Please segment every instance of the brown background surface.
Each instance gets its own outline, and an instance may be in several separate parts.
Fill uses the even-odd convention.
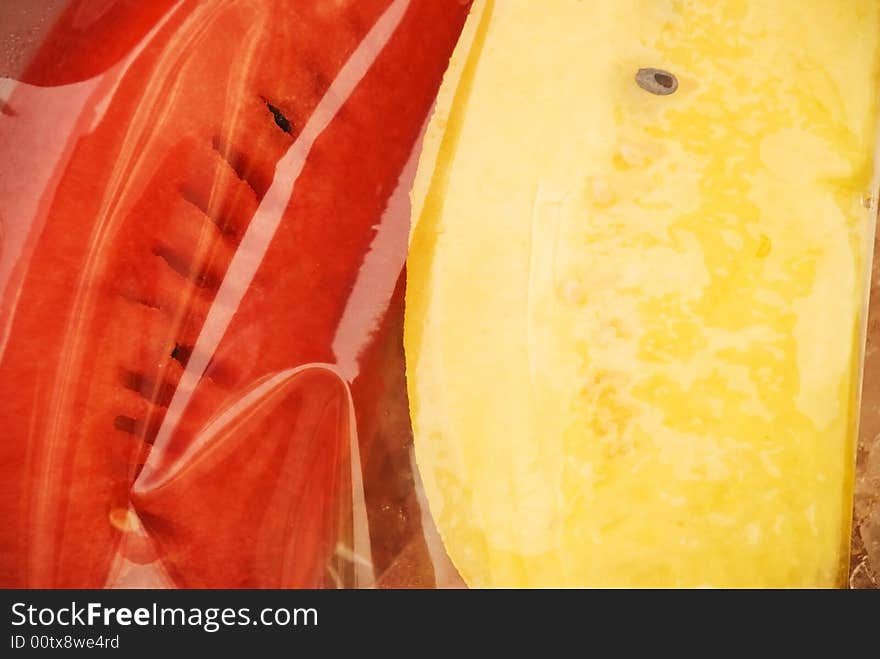
[[[850,585],[855,588],[880,588],[880,234],[875,241],[870,305],[869,310],[861,408],[859,444],[858,448],[854,505],[851,570]]]

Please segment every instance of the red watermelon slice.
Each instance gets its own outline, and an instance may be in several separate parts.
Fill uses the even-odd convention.
[[[366,585],[373,575],[357,438],[375,435],[353,412],[383,392],[348,385],[382,363],[362,357],[382,342],[381,321],[402,265],[402,252],[384,263],[386,283],[352,296],[424,124],[469,4],[444,0],[254,0],[185,2],[172,3],[115,3],[89,24],[89,37],[108,46],[86,48],[63,18],[25,78],[41,84],[64,84],[57,93],[86,93],[63,153],[27,218],[0,208],[7,248],[0,331],[0,467],[4,483],[0,492],[0,585],[7,587],[100,587],[113,582],[129,515],[137,514],[163,570],[178,587],[304,587]],[[38,114],[27,88],[11,95],[0,123],[0,183],[21,175],[23,135]],[[87,12],[94,1],[74,0],[64,16]],[[339,331],[344,317],[364,320]]]

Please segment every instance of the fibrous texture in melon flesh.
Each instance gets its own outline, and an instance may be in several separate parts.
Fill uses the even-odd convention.
[[[418,218],[411,240],[405,336],[409,387],[419,468],[446,547],[469,585],[484,586],[830,586],[842,583],[848,552],[859,362],[873,213],[868,210],[880,88],[880,5],[853,0],[677,2],[505,0],[475,4],[431,123],[414,193]]]

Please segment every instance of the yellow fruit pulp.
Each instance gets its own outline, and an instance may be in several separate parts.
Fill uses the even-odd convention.
[[[453,561],[471,586],[674,586],[783,587],[840,585],[848,553],[855,424],[872,225],[870,205],[880,86],[880,2],[864,0],[546,0],[500,0],[476,2],[431,122],[413,196],[416,221],[411,239],[405,340],[417,459],[431,508]],[[676,93],[656,96],[635,84],[636,71],[647,66],[665,70],[679,81]]]

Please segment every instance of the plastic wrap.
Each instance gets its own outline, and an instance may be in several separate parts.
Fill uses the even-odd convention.
[[[343,587],[447,585],[455,579],[425,513],[412,460],[402,355],[402,277],[409,222],[409,192],[424,125],[470,3],[429,0],[72,0],[4,3],[4,28],[15,34],[0,84],[0,291],[0,466],[0,583],[7,587]]]
[[[663,547],[644,510],[670,527],[689,525],[673,509],[679,498],[633,478],[620,510],[572,509],[597,475],[551,454],[565,417],[571,353],[553,355],[580,317],[561,308],[584,306],[585,286],[560,286],[562,303],[538,307],[553,296],[557,269],[570,265],[607,297],[596,318],[634,291],[614,289],[622,278],[646,273],[616,254],[583,248],[608,238],[579,235],[583,210],[646,196],[644,209],[680,208],[702,197],[672,194],[703,176],[712,183],[788,176],[792,150],[818,161],[825,143],[813,151],[785,135],[779,152],[728,179],[764,121],[791,128],[785,112],[750,117],[777,96],[804,93],[803,117],[826,113],[837,127],[846,106],[807,52],[804,80],[771,80],[761,104],[739,107],[737,95],[774,72],[716,71],[751,49],[735,44],[747,12],[739,4],[663,3],[600,3],[440,0],[6,0],[0,3],[0,549],[0,586],[19,588],[337,588],[465,586],[441,541],[417,466],[412,421],[420,404],[427,420],[419,449],[432,508],[471,585],[569,585],[598,543],[570,520],[604,517],[602,531],[632,524],[646,548]],[[831,449],[843,489],[854,489],[850,586],[880,586],[879,330],[875,289],[865,340],[861,321],[834,338],[850,371],[833,441],[851,450],[862,371],[860,442],[854,475],[843,450]],[[720,253],[719,282],[737,268],[732,252],[774,261],[778,280],[798,277],[797,241],[788,232],[776,244],[743,219],[733,187],[713,190],[734,231],[702,234],[698,221],[669,232],[682,257]],[[440,283],[451,301],[426,321],[438,339],[419,374],[420,340],[407,356],[426,393],[410,410],[404,348],[404,305],[422,333],[420,308],[433,298],[438,247],[460,249],[466,239],[474,254]],[[828,244],[847,244],[846,317],[863,301],[878,177],[860,199],[832,176],[853,223]],[[554,364],[538,387],[548,439],[530,455],[528,442],[511,443],[519,430],[511,392],[544,364]],[[676,129],[643,153],[625,141],[606,170],[585,161],[621,135],[637,142],[668,119],[661,109],[698,90],[711,87],[700,112],[685,103]],[[508,350],[510,371],[463,358],[475,336],[487,344],[479,359],[504,348],[503,323],[530,332],[527,351]],[[516,254],[516,211],[527,207],[530,252],[525,289],[498,275]],[[639,174],[648,161],[676,158],[706,117],[706,147],[682,169]],[[683,79],[653,92],[668,105],[653,107],[639,76],[660,72],[658,54],[682,65]],[[780,537],[750,564],[787,560],[808,538],[809,513],[795,533]],[[526,291],[529,319],[516,327],[517,310],[477,323],[482,309]],[[439,429],[456,416],[495,431],[445,445]],[[719,544],[746,556],[755,527],[737,522]],[[468,231],[442,236],[445,193],[471,212],[452,218]],[[798,45],[766,31],[751,35],[779,57],[795,57]],[[702,366],[729,361],[725,384],[751,391],[734,357],[718,353]],[[608,349],[608,367],[590,382],[599,408],[618,409],[599,395],[619,353]],[[730,323],[732,346],[750,309],[731,303],[719,316]],[[534,163],[543,163],[534,189],[503,190]],[[832,575],[788,575],[790,583],[843,584],[843,566]],[[660,330],[655,362],[676,361],[660,348],[687,323]],[[581,10],[595,13],[579,32],[559,18]],[[616,431],[599,414],[576,419],[595,424],[610,438]],[[645,570],[656,585],[676,584],[677,574]],[[587,62],[559,54],[574,44],[593,55]],[[413,261],[417,291],[405,292],[408,251]],[[788,448],[800,446],[795,426],[779,429]],[[797,485],[804,472],[790,466],[776,477]],[[685,426],[701,404],[682,395]],[[719,489],[718,499],[746,489],[734,479]],[[568,231],[568,244],[543,228],[555,221]],[[616,325],[606,322],[588,338],[600,343]],[[832,531],[847,527],[848,512],[837,511]],[[818,1],[812,9],[836,16],[833,2]],[[646,506],[623,510],[635,490]],[[530,53],[531,40],[542,38],[546,53]],[[687,236],[710,237],[702,253]],[[423,227],[409,245],[411,217]],[[736,124],[739,138],[724,141],[725,129]],[[463,376],[443,380],[455,361]],[[782,349],[767,340],[767,360]],[[609,175],[629,185],[613,191]],[[611,584],[629,583],[637,567]],[[604,573],[581,581],[604,584]],[[731,24],[712,24],[713,11]]]

